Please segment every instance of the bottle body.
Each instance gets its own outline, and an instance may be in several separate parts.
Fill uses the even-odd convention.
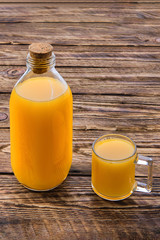
[[[31,71],[27,71],[17,84],[15,86],[11,94],[10,103],[10,128],[11,150],[11,164],[14,173],[19,182],[28,188],[34,190],[46,191],[56,187],[67,177],[72,161],[72,121],[73,115],[72,104],[72,94],[70,88],[54,68],[42,74],[36,74]]]

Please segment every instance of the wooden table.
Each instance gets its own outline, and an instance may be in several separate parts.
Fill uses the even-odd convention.
[[[50,1],[46,3],[36,0],[34,4],[29,0],[24,3],[1,0],[0,7],[0,150],[0,239],[22,240],[75,239],[101,239],[135,239],[160,239],[160,157],[160,39],[160,0],[139,0],[133,2],[128,0],[86,1]],[[29,43],[38,41],[45,41],[53,44],[57,60],[57,69],[69,84],[73,92],[74,104],[73,145],[73,161],[70,173],[66,181],[59,187],[52,191],[44,193],[31,192],[20,185],[17,181],[12,172],[10,164],[9,113],[9,99],[11,90],[16,82],[25,70],[25,61]],[[153,157],[154,161],[154,170],[153,191],[149,194],[135,193],[128,199],[118,202],[111,202],[103,200],[93,193],[91,186],[91,145],[95,138],[106,133],[116,133],[125,134],[132,138],[137,144],[139,153]],[[139,167],[136,172],[137,180],[146,181],[147,169]]]

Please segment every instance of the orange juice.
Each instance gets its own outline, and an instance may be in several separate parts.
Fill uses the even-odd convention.
[[[46,190],[51,189],[57,186],[66,178],[70,168],[72,160],[72,96],[70,88],[59,80],[49,77],[34,77],[17,84],[12,91],[10,102],[10,125],[11,129],[10,133],[11,141],[11,163],[13,171],[20,183],[29,188],[35,190]]]
[[[120,138],[104,138],[94,144],[94,149],[92,155],[92,185],[95,192],[102,197],[106,199],[113,200],[117,200],[125,198],[131,194],[135,186],[135,161],[136,157],[135,152],[135,147],[133,143],[127,140]]]

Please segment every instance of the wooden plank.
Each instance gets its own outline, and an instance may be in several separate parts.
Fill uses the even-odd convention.
[[[86,68],[72,67],[56,68],[60,73],[69,84],[74,94],[97,94],[116,95],[144,97],[151,97],[155,96],[159,99],[160,92],[159,87],[159,63],[155,64],[146,64],[145,62],[146,67],[143,69],[137,67],[129,68],[124,66],[121,70],[119,65],[117,69],[116,66],[112,68]],[[0,92],[11,92],[14,85],[20,77],[24,72],[26,68],[24,67],[1,67],[0,74]],[[147,71],[147,65],[148,67],[148,74],[145,70]],[[99,88],[95,88],[96,85]]]
[[[48,0],[46,1],[45,2],[46,3],[66,3],[70,2],[74,4],[87,2],[88,3],[115,3],[115,0],[99,0],[101,1],[95,0],[86,0],[88,1],[80,0],[76,0],[78,1],[72,0]],[[160,0],[151,0],[153,1],[149,0],[116,0],[116,3],[130,3],[132,2],[136,4],[141,3],[152,3],[150,4],[159,3],[160,1]],[[24,2],[27,3],[44,3],[44,2],[44,0],[33,0],[35,1],[30,0],[26,0],[23,2],[23,0],[1,0],[1,3],[24,3]]]
[[[130,10],[130,9],[135,10],[154,10],[158,10],[158,7],[160,3],[160,0],[159,1],[159,2],[150,1],[148,2],[140,2],[130,1],[126,2],[122,1],[116,1],[116,4],[112,2],[106,1],[103,2],[99,1],[91,1],[93,2],[83,1],[81,2],[77,1],[73,2],[69,1],[64,2],[60,1],[52,2],[45,1],[41,2],[39,1],[38,3],[34,1],[32,1],[32,7],[35,8],[39,9],[42,8],[42,7],[47,9],[47,7],[49,12],[50,10],[50,8],[57,8],[61,7],[63,12],[63,8],[73,9],[80,8],[81,10],[87,8],[91,9],[93,8],[98,10],[99,9],[103,9],[101,10],[106,11],[107,8],[112,8],[114,12],[115,8],[116,9],[119,11],[127,9]],[[30,8],[31,4],[31,3],[26,1],[21,3],[16,1],[14,2],[9,2],[11,1],[2,2],[1,0],[0,4],[1,8],[3,8],[7,7],[6,11],[10,10],[7,8],[10,6],[12,10],[13,5],[15,8],[22,7],[22,6]],[[16,13],[21,15],[21,13],[18,12]],[[34,12],[36,16],[36,14],[38,13]],[[15,11],[17,10],[15,9],[14,9]]]
[[[67,54],[71,54],[75,53],[76,54],[81,53],[86,54],[84,53],[92,54],[96,53],[102,54],[106,53],[111,54],[121,53],[128,54],[137,54],[137,58],[138,58],[138,54],[142,54],[146,53],[146,61],[149,53],[149,57],[151,57],[151,53],[156,54],[160,54],[160,50],[158,46],[123,46],[119,47],[117,44],[117,46],[97,45],[61,45],[53,44],[53,50],[56,55],[59,54],[59,58],[63,53],[66,58]],[[10,43],[12,44],[5,44],[0,45],[0,57],[4,56],[5,57],[9,60],[9,56],[12,62],[12,56],[18,57],[17,61],[18,60],[20,59],[23,61],[27,56],[29,44],[14,44]],[[154,60],[159,60],[157,59],[155,54],[155,58],[152,58],[152,62]],[[19,64],[22,65],[22,64],[23,63]]]
[[[94,45],[66,45],[59,45],[53,44],[53,50],[57,57],[57,54],[64,54],[65,57],[67,57],[66,53],[70,54],[77,53],[93,53],[91,54],[97,53],[101,53],[99,54],[106,53],[122,53],[127,54],[131,53],[136,54],[142,54],[146,53],[146,60],[149,53],[149,55],[151,55],[151,53],[155,54],[159,54],[160,50],[158,46],[124,46],[118,47],[120,46]],[[20,57],[16,60],[19,60],[19,58],[23,60],[22,56],[23,57],[26,58],[28,50],[29,45],[27,44],[8,44],[6,45],[4,44],[0,45],[0,56],[4,55],[7,59],[11,58],[12,61],[12,55]],[[156,61],[156,56],[155,59]]]
[[[157,132],[160,128],[160,112],[159,114],[160,106],[156,98],[154,103],[152,105],[148,97],[148,105],[145,101],[146,98],[140,98],[140,100],[135,98],[129,98],[113,96],[109,97],[106,95],[73,95],[74,100],[74,126],[78,129],[80,125],[82,129],[92,129],[99,130],[104,129],[109,130],[107,129],[111,128],[116,131],[120,130],[125,132],[129,130],[131,131],[144,131],[142,132],[157,130]],[[9,94],[0,94],[1,101],[0,112],[8,115],[8,119],[1,119],[0,127],[9,127]],[[125,123],[128,121],[130,122],[130,127]],[[154,101],[154,98],[151,98],[151,101]],[[153,122],[158,124],[154,126]],[[80,121],[81,118],[84,121]],[[119,127],[116,125],[119,124]],[[136,103],[133,102],[136,101]]]
[[[115,45],[119,46],[123,45],[142,46],[160,46],[160,39],[159,37],[160,33],[160,29],[159,25],[137,24],[125,24],[105,23],[7,23],[7,29],[5,23],[1,23],[1,31],[4,35],[0,35],[0,43],[3,44],[28,44],[39,41],[39,40],[59,45],[110,45],[114,46]],[[23,33],[21,32],[23,28]]]
[[[122,239],[147,239],[159,239],[160,234],[159,230],[160,218],[160,210],[159,212],[160,202],[159,190],[160,188],[160,180],[156,178],[154,180],[153,192],[149,194],[141,193],[134,193],[131,197],[126,200],[118,202],[114,202],[106,201],[100,198],[92,191],[90,183],[90,177],[80,177],[76,176],[72,177],[69,176],[65,182],[60,186],[52,191],[44,193],[32,192],[21,186],[16,180],[14,176],[0,176],[0,192],[1,190],[0,202],[1,239],[11,239],[15,240],[20,239],[52,239],[53,235],[55,239],[107,239]],[[141,181],[145,180],[140,178]]]
[[[143,74],[152,71],[152,73],[159,73],[159,69],[157,65],[159,65],[160,52],[158,47],[121,47],[115,46],[117,47],[99,46],[65,46],[53,45],[55,56],[56,54],[56,65],[62,67],[76,67],[74,66],[81,67],[90,67],[117,68],[123,68],[122,71],[118,70],[120,74],[124,72],[124,68],[134,68],[135,73]],[[0,65],[17,65],[22,66],[26,64],[26,59],[28,51],[28,45],[0,45]],[[133,77],[134,76],[134,72],[132,72]]]
[[[105,67],[103,68],[110,67],[126,67],[139,68],[146,67],[145,72],[149,65],[151,69],[152,65],[154,68],[159,64],[160,60],[160,52],[159,48],[155,47],[151,47],[139,48],[126,47],[118,48],[110,47],[79,46],[79,48],[75,46],[58,46],[53,45],[57,63],[55,64],[58,66],[65,66],[70,67],[74,66],[81,67]],[[22,66],[26,64],[26,59],[28,51],[28,45],[0,45],[0,65],[17,65]],[[142,68],[140,73],[144,72]],[[157,67],[157,72],[159,68]]]
[[[49,3],[58,3],[56,2],[67,3],[69,2],[74,3],[72,4],[79,2],[77,3],[81,2],[80,3],[82,2],[83,4],[84,0],[76,0],[78,1],[72,0],[67,1],[69,0],[46,0],[48,1],[44,1],[48,4]],[[21,3],[24,1],[22,0],[1,0],[1,3]],[[113,2],[113,0],[99,0],[101,1],[93,0],[86,0],[88,1],[84,1],[90,3],[94,2],[98,3],[96,2],[100,3],[99,2],[101,3],[108,2]],[[32,1],[33,0],[25,0],[25,3],[29,2],[30,3],[43,3],[45,2],[42,0],[38,0],[40,1],[36,0]],[[125,1],[121,0],[121,1],[119,0],[117,1],[124,2],[128,0],[123,0]],[[158,1],[159,0],[154,0],[154,2]],[[144,2],[146,1],[150,1],[148,0],[144,0]]]
[[[159,10],[160,6],[159,3],[154,4],[152,9],[150,4],[137,4],[135,9],[135,3],[129,3],[124,5],[124,3],[119,3],[115,4],[111,3],[91,3],[93,4],[83,2],[78,4],[68,3],[54,3],[46,4],[42,3],[39,5],[32,3],[32,5],[24,3],[22,4],[4,4],[0,6],[0,22],[33,22],[95,22],[104,22],[119,23],[124,23],[153,24],[159,24]]]

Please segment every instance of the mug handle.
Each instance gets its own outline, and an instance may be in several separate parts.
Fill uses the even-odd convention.
[[[145,183],[137,181],[137,185],[135,189],[135,191],[143,192],[147,193],[151,192],[152,186],[152,172],[153,162],[152,158],[141,155],[138,155],[138,160],[134,163],[140,165],[144,165],[148,166],[148,176],[147,183]]]

